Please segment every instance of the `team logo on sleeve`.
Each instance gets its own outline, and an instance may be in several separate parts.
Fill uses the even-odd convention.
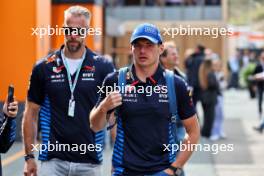
[[[193,95],[193,91],[191,87],[189,86],[188,85],[187,90],[189,97],[192,97]]]
[[[190,99],[189,101],[189,105],[191,106],[195,105],[193,103],[192,95],[193,97],[193,91],[192,87],[188,86],[187,89],[188,95]]]
[[[60,73],[64,67],[63,65],[59,67],[53,67],[53,69],[52,69],[54,73]]]
[[[53,62],[54,62],[57,56],[55,54],[53,55],[52,56],[47,58],[46,60],[46,64]]]

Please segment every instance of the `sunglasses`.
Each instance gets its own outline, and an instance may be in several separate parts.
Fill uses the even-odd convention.
[[[64,31],[64,34],[67,35],[75,35],[82,36],[86,36],[88,28],[87,30],[87,28],[73,27],[63,27]]]

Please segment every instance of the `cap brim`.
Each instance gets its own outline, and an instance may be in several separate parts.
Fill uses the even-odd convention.
[[[132,44],[135,40],[142,38],[146,39],[150,41],[155,44],[158,44],[160,42],[156,39],[148,36],[142,35],[140,36],[138,36],[132,39],[131,39],[130,43]]]

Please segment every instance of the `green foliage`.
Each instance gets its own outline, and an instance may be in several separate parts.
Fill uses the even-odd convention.
[[[264,1],[262,0],[229,0],[228,3],[228,9],[229,23],[236,25],[248,25],[264,20]]]

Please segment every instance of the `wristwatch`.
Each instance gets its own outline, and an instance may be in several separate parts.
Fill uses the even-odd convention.
[[[34,159],[36,157],[32,154],[28,154],[24,156],[25,161],[29,160],[30,159]]]
[[[182,168],[175,167],[171,165],[170,167],[169,165],[169,169],[173,171],[174,175],[172,176],[181,176],[182,172],[183,172]]]

